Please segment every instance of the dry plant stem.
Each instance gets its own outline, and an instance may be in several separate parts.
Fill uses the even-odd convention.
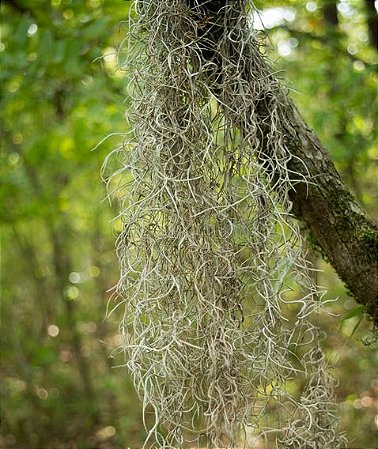
[[[223,2],[221,19],[210,9],[180,0],[136,1],[137,19],[132,25],[127,65],[132,77],[130,91],[134,100],[130,118],[134,124],[135,141],[126,142],[116,153],[120,156],[125,174],[122,188],[127,190],[121,213],[125,227],[117,242],[122,274],[117,288],[125,311],[121,327],[129,367],[145,407],[152,406],[156,424],[150,429],[146,444],[166,448],[181,447],[187,442],[205,442],[210,447],[236,447],[248,426],[262,437],[288,448],[300,442],[303,448],[317,448],[318,441],[330,448],[340,448],[346,441],[336,433],[337,419],[334,414],[332,381],[326,371],[324,357],[319,346],[319,332],[310,317],[322,307],[321,294],[309,275],[311,269],[303,254],[301,236],[297,224],[291,215],[290,194],[298,182],[309,185],[306,170],[292,172],[293,162],[305,167],[303,161],[293,155],[285,140],[285,130],[293,128],[282,114],[279,85],[261,54],[246,11],[254,6],[249,2]],[[297,376],[308,380],[300,402],[288,392],[285,385]],[[290,300],[286,294],[294,289],[299,292]]]

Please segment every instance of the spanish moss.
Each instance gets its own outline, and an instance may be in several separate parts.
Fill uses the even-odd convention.
[[[314,284],[311,267],[306,258],[301,232],[291,210],[290,192],[296,188],[291,168],[294,157],[285,144],[285,137],[293,125],[285,120],[286,95],[264,54],[259,34],[253,27],[254,4],[249,1],[224,1],[136,0],[128,42],[126,67],[132,106],[127,118],[133,125],[132,138],[116,150],[121,164],[123,198],[121,212],[124,228],[116,243],[122,272],[118,283],[119,305],[125,312],[120,328],[128,366],[146,410],[154,410],[155,424],[149,428],[145,447],[181,448],[188,444],[218,448],[243,447],[252,435],[271,447],[298,448],[339,448],[345,445],[345,438],[337,434],[337,418],[333,395],[334,384],[321,349],[322,336],[314,317],[322,308],[322,291]],[[297,376],[303,380],[303,391],[297,394],[287,386]],[[314,181],[298,173],[297,181],[310,183]]]

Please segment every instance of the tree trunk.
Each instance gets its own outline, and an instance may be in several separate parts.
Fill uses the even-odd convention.
[[[286,145],[293,156],[290,167],[292,179],[290,180],[295,186],[290,195],[293,205],[293,213],[306,223],[315,246],[326,260],[330,262],[356,301],[365,306],[367,312],[378,326],[378,228],[364,212],[343,183],[328,153],[315,134],[307,125],[283,88],[278,88],[275,93],[280,115],[284,120],[281,132],[285,137]],[[203,55],[218,66],[218,73],[214,77],[222,78],[222,63],[218,51],[220,39],[230,30],[225,30],[227,23],[225,16],[226,9],[221,7],[227,2],[206,2],[196,1],[194,8],[189,0],[188,5],[193,7],[193,16],[201,22],[203,14],[211,18],[207,27],[201,29],[206,37],[205,51]],[[269,135],[269,99],[263,99],[253,112],[255,121],[260,123],[261,133],[259,137],[261,142],[261,152],[267,155],[268,151],[264,147],[264,136]],[[263,57],[257,62],[252,61],[242,69],[241,80],[254,83],[254,79],[245,67],[264,66],[265,73],[269,69]],[[269,78],[277,87],[277,81],[272,74]],[[218,98],[219,94],[215,87],[212,93]],[[298,179],[298,172],[308,181]],[[244,122],[241,126],[248,126],[248,122]],[[228,57],[233,58],[238,56],[230,54]],[[285,122],[291,125],[285,127]]]

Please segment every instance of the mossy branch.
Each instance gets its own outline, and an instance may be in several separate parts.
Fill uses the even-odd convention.
[[[293,156],[288,165],[288,176],[294,187],[290,192],[290,198],[293,203],[293,210],[297,217],[305,222],[321,249],[321,254],[326,257],[357,302],[363,305],[375,324],[378,325],[378,228],[366,214],[343,183],[327,151],[313,131],[309,128],[284,89],[277,83],[264,58],[258,57],[258,63],[277,86],[275,94],[278,99],[279,109],[278,113],[281,117],[282,139]],[[199,11],[213,17],[202,31],[208,37],[206,46],[209,59],[216,65],[220,77],[222,69],[216,56],[220,38],[223,34],[223,28],[228,25],[224,20],[226,8],[216,8],[220,1],[199,1],[193,11],[198,17]],[[270,150],[264,137],[272,132],[272,122],[266,119],[271,115],[270,105],[265,98],[251,114],[250,122],[241,122],[248,134],[248,126],[253,126],[256,121],[261,123],[260,139],[263,147],[262,153],[269,156]],[[242,80],[247,83],[254,83],[253,71],[258,64],[251,59],[253,55],[249,55],[251,64],[242,72]],[[217,91],[213,90],[214,95],[218,95]]]

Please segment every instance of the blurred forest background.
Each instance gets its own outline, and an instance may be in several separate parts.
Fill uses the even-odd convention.
[[[145,436],[140,404],[125,368],[116,368],[124,363],[123,355],[117,351],[117,312],[105,320],[107,304],[118,275],[118,264],[113,245],[122,225],[116,218],[118,206],[105,200],[106,192],[100,178],[100,169],[106,155],[122,138],[115,134],[128,131],[124,115],[128,103],[125,76],[117,67],[116,49],[125,37],[130,2],[118,0],[2,0],[1,80],[2,86],[1,220],[2,230],[2,399],[1,403],[2,425],[0,444],[1,448],[104,447],[140,447]],[[377,180],[378,175],[377,108],[378,100],[377,2],[369,0],[286,0],[259,0],[260,18],[267,27],[266,38],[275,66],[285,79],[303,114],[328,148],[345,181],[372,217],[378,222]],[[335,315],[318,317],[328,336],[323,345],[339,381],[337,397],[341,406],[342,424],[350,440],[350,447],[378,447],[378,353],[376,344],[369,344],[371,324],[345,290],[330,266],[317,257],[317,265],[325,271],[319,274],[319,284],[328,287],[327,299],[339,298],[327,307]],[[91,151],[103,138],[113,134],[95,150]]]

